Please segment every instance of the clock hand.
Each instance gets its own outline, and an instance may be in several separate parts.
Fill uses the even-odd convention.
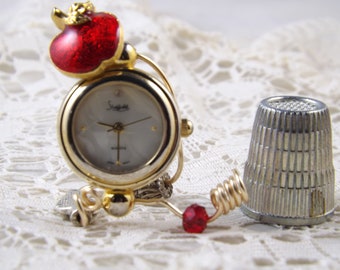
[[[113,125],[104,123],[102,122],[97,122],[98,126],[99,125],[110,127],[111,127],[112,129]]]
[[[114,131],[116,134],[117,132],[117,155],[115,164],[118,166],[122,165],[121,164],[120,159],[120,136],[125,127],[128,126],[144,121],[149,119],[153,117],[149,116],[129,123],[124,125],[120,122],[117,122],[113,124],[113,125],[101,122],[97,122],[98,125],[106,126],[111,128],[107,130],[107,132]]]
[[[116,165],[119,166],[121,165],[120,158],[120,135],[126,126],[129,126],[152,118],[153,117],[149,116],[129,123],[124,125],[120,122],[117,122],[113,124],[113,125],[101,122],[97,122],[98,125],[106,126],[111,128],[106,131],[108,132],[115,131],[113,132],[117,133],[117,156]]]
[[[120,122],[116,122],[116,123],[112,125],[101,122],[97,122],[97,124],[104,126],[111,127],[111,129],[107,130],[107,132],[114,131],[116,134],[117,132],[117,155],[116,157],[117,159],[115,163],[118,167],[119,166],[121,165],[120,158],[120,137],[122,130],[123,132],[124,127],[122,123]]]
[[[119,166],[121,165],[120,158],[120,136],[121,132],[119,132],[121,131],[117,132],[117,156],[116,165]]]
[[[113,125],[101,122],[97,122],[97,124],[104,126],[110,127],[112,129],[108,129],[107,132],[113,131],[116,132],[120,133],[124,128],[124,126],[121,122],[117,122],[113,124]]]
[[[112,125],[113,124],[109,124],[101,122],[97,122],[98,125],[107,126],[105,127],[109,127],[112,129],[107,130],[108,132],[114,130],[112,131],[119,132],[121,131],[125,128],[123,127],[129,126],[143,121],[153,118],[150,116],[128,123],[126,124],[125,125],[120,122],[117,122]]]
[[[122,126],[124,127],[129,126],[140,122],[153,118],[150,116],[148,117],[147,117],[134,121],[124,125]]]

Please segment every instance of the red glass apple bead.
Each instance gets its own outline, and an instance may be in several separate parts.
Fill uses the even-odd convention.
[[[116,17],[107,13],[94,13],[90,12],[86,14],[90,19],[84,23],[73,25],[66,25],[62,33],[55,37],[50,46],[50,55],[53,62],[59,69],[67,73],[79,74],[91,72],[97,69],[104,61],[114,57],[120,42],[120,34],[119,23]]]
[[[207,224],[209,217],[204,207],[201,206],[197,204],[193,204],[187,208],[186,209],[183,214],[183,227],[186,232],[191,233],[200,233],[204,231],[207,225]]]

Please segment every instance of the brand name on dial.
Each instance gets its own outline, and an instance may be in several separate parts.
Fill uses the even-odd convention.
[[[127,104],[113,104],[109,99],[108,104],[107,110],[110,111],[122,112],[130,110],[129,109],[129,105]]]

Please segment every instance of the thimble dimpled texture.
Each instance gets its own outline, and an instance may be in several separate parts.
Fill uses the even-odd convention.
[[[285,225],[309,225],[323,222],[334,210],[334,170],[332,158],[332,146],[331,125],[329,111],[324,103],[310,98],[281,96],[268,98],[262,101],[258,108],[254,123],[248,157],[245,165],[244,176],[244,181],[249,194],[249,201],[243,207],[243,212],[252,217],[267,223],[275,223]]]

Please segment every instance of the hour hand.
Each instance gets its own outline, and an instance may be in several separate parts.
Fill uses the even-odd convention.
[[[109,124],[101,122],[97,122],[98,125],[107,126],[105,127],[109,127],[111,128],[106,131],[108,132],[112,131],[116,132],[120,133],[119,132],[123,131],[124,127],[124,126],[121,122],[117,122],[112,125],[113,124]]]
[[[113,125],[104,123],[102,122],[97,122],[98,125],[100,125],[113,128]]]

